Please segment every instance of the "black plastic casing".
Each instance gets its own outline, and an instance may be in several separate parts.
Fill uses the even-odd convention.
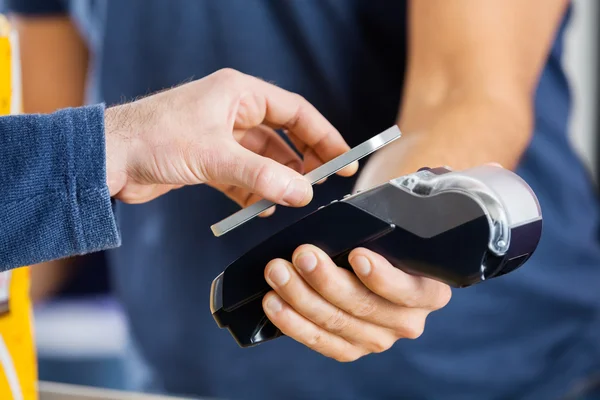
[[[506,246],[506,251],[490,250],[495,223],[485,205],[467,192],[458,190],[441,191],[431,196],[399,189],[398,185],[389,182],[373,189],[325,206],[280,231],[249,251],[231,264],[214,280],[211,290],[211,310],[219,327],[227,328],[240,346],[249,347],[283,335],[265,316],[262,306],[262,298],[271,289],[264,279],[264,267],[275,258],[290,259],[295,249],[302,244],[312,244],[322,249],[341,267],[351,270],[347,258],[349,252],[357,247],[365,247],[378,253],[407,273],[429,277],[458,288],[466,287],[514,271],[531,257],[540,239],[542,226],[541,216],[525,222],[509,225],[510,241]],[[449,173],[448,169],[438,168],[429,171],[437,175]]]

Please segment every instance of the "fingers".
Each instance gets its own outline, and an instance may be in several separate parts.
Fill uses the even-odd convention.
[[[290,263],[283,260],[273,260],[265,270],[265,278],[269,284],[287,304],[291,306],[294,311],[324,330],[342,338],[351,343],[373,352],[379,352],[390,347],[397,339],[393,332],[365,321],[355,318],[325,299],[306,283]],[[276,324],[280,321],[272,321]]]
[[[248,94],[241,97],[235,122],[235,127],[241,129],[247,129],[264,122],[267,125],[275,129],[284,128],[291,134],[300,146],[305,145],[313,150],[322,162],[326,162],[342,154],[350,149],[338,131],[307,101],[299,95],[292,93],[254,77],[246,76],[248,81],[247,86]],[[350,167],[348,171],[357,167],[357,162],[355,167]]]
[[[306,245],[298,248],[293,256],[293,264],[295,268],[306,282],[327,301],[354,317],[391,330],[403,337],[411,338],[418,337],[422,331],[425,316],[430,310],[423,311],[419,304],[409,305],[399,302],[393,302],[379,295],[363,285],[359,279],[352,273],[336,266],[328,256],[315,246]]]
[[[287,335],[321,353],[341,361],[351,361],[366,354],[388,350],[399,338],[417,339],[424,330],[426,318],[431,311],[445,306],[450,297],[450,287],[428,279],[409,275],[394,267],[382,257],[366,249],[359,248],[350,253],[349,260],[356,274],[338,267],[322,250],[310,245],[304,245],[297,248],[292,257],[292,263],[281,259],[270,261],[265,270],[265,279],[275,292],[267,295],[263,302],[263,308],[270,321]]]
[[[430,279],[411,275],[406,273],[390,264],[384,257],[367,249],[357,248],[350,253],[348,259],[357,276],[366,287],[371,291],[395,304],[413,308],[421,308],[429,310],[436,310],[445,306],[451,298],[451,290],[449,286],[440,282]]]
[[[202,174],[209,177],[209,184],[226,185],[239,187],[260,197],[282,205],[298,207],[308,204],[312,198],[313,193],[311,184],[300,174],[292,169],[266,157],[257,154],[240,146],[232,140],[232,143],[224,142],[214,154],[215,159],[204,163],[206,171]],[[235,196],[236,200],[241,200],[239,196]]]
[[[235,132],[234,136],[241,146],[257,154],[272,159],[277,162],[290,168],[301,174],[303,171],[302,161],[295,151],[272,129],[262,125],[256,127],[242,132]],[[250,191],[245,187],[223,184],[210,183],[210,185],[223,193],[242,207],[246,207],[262,199],[262,196],[256,194]],[[275,210],[275,206],[260,214],[260,218],[272,215]]]
[[[360,349],[343,339],[330,333],[308,320],[297,312],[286,303],[275,292],[270,292],[263,298],[263,307],[266,315],[285,335],[326,356],[344,362],[354,361],[365,354]]]
[[[293,169],[301,174],[303,173],[303,161],[291,147],[272,129],[264,125],[260,125],[239,133],[237,139],[240,145],[253,152],[260,155],[274,160]]]
[[[301,174],[303,173],[303,165],[302,160],[292,148],[272,129],[264,125],[260,125],[242,133],[238,141],[242,146],[255,153],[274,160],[296,171]],[[259,195],[252,193],[241,187],[231,187],[228,195],[242,207],[246,207],[262,199]],[[259,215],[259,217],[267,217],[272,215],[275,211],[275,207],[272,207]]]
[[[304,173],[307,173],[322,165],[324,162],[314,150],[305,144],[292,133],[285,131],[296,148],[303,154],[304,160]],[[340,176],[348,177],[353,175],[357,172],[358,168],[358,162],[354,162],[340,170],[336,174]]]
[[[210,182],[206,184],[218,190],[224,194],[230,199],[236,203],[241,207],[246,207],[252,204],[261,199],[261,197],[254,195],[250,192],[248,190],[231,185],[220,184],[210,183]],[[257,216],[262,217],[269,217],[275,212],[276,208],[274,205]]]

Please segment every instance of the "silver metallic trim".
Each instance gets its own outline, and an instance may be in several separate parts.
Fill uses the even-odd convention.
[[[446,192],[453,192],[465,194],[480,204],[485,211],[490,223],[490,234],[489,249],[496,254],[504,255],[509,248],[512,228],[541,218],[541,210],[536,197],[527,183],[512,171],[499,167],[488,165],[483,165],[459,172],[451,172],[440,175],[436,175],[426,170],[394,179],[389,183],[420,196],[432,196]]]
[[[542,213],[541,208],[536,196],[531,188],[523,178],[511,171],[503,168],[490,165],[485,165],[463,171],[464,174],[483,182],[497,196],[499,201],[503,204],[509,219],[510,228],[514,228],[542,218]]]
[[[305,175],[312,185],[334,174],[348,165],[361,159],[401,137],[401,133],[398,127],[395,125],[330,161],[324,164]],[[230,231],[248,221],[276,204],[272,202],[264,199],[257,202],[252,205],[242,209],[219,222],[211,226],[212,233],[218,237]]]

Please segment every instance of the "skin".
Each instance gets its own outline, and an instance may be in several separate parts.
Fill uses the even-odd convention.
[[[499,163],[508,168],[515,168],[532,135],[533,117],[533,94],[556,29],[568,0],[503,0],[430,0],[409,2],[410,39],[407,76],[398,124],[405,135],[402,139],[376,153],[365,167],[359,178],[356,189],[368,188],[425,166],[449,165],[458,170],[486,163]],[[435,281],[406,274],[378,255],[360,247],[352,251],[348,258],[356,274],[336,267],[320,249],[305,244],[296,250],[291,260],[274,259],[265,267],[265,279],[274,290],[265,296],[263,303],[267,316],[285,334],[324,355],[343,362],[353,361],[368,354],[385,351],[401,338],[415,339],[422,334],[428,314],[448,304],[451,296],[450,287]],[[213,178],[212,184],[242,206],[258,199],[245,188],[232,190],[215,183]],[[312,161],[306,161],[303,173],[313,168]],[[251,138],[246,129],[240,143]],[[134,174],[133,179],[138,184],[141,176]],[[210,174],[203,176],[210,182]]]
[[[258,79],[231,69],[223,69],[203,78],[131,103],[110,108],[105,112],[107,184],[112,197],[130,204],[147,202],[175,188],[187,185],[208,184],[221,190],[233,200],[247,199],[250,193],[281,205],[299,207],[307,205],[312,200],[312,185],[299,171],[315,168],[349,150],[341,135],[313,106],[300,96]],[[302,144],[303,159],[294,153],[276,133],[274,129],[284,129]],[[337,173],[342,176],[352,176],[357,170],[359,165],[355,162]]]
[[[533,132],[533,100],[539,77],[560,21],[569,0],[498,1],[490,0],[454,0],[450,2],[434,0],[425,2],[411,1],[409,11],[410,25],[409,59],[399,125],[404,134],[404,138],[385,148],[373,157],[362,174],[358,186],[362,188],[418,169],[423,166],[449,165],[458,170],[490,162],[495,162],[514,170],[528,145]]]

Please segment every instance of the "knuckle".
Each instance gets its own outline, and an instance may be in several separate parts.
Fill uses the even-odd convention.
[[[408,308],[422,308],[436,310],[445,307],[449,302],[452,296],[452,289],[447,285],[440,282],[436,282],[427,280],[419,289],[408,291],[403,297],[401,304],[402,305]]]
[[[318,331],[311,335],[307,341],[308,346],[316,350],[326,347],[327,343],[327,340],[325,336],[322,332]]]
[[[352,313],[359,318],[364,318],[372,315],[376,312],[377,308],[377,299],[373,292],[367,290],[364,294],[360,295],[358,302]]]
[[[218,181],[223,172],[227,167],[227,159],[222,156],[216,149],[211,146],[192,145],[183,149],[184,154],[183,156],[187,165],[191,166],[193,175],[199,180],[203,182],[213,182]]]
[[[215,72],[215,76],[220,80],[227,81],[225,82],[230,81],[238,78],[242,75],[241,74],[240,72],[232,68],[223,68]]]
[[[301,95],[295,93],[294,95],[297,106],[296,112],[293,115],[284,125],[285,128],[293,131],[297,126],[301,118],[306,106],[308,103],[306,99]]]
[[[352,354],[352,355],[347,354],[343,354],[335,357],[336,361],[344,363],[348,363],[356,361],[358,358],[358,357]]]
[[[267,165],[263,165],[257,170],[248,168],[246,173],[250,175],[249,181],[252,185],[255,190],[261,193],[265,192],[270,188],[274,175],[274,171]]]
[[[338,308],[325,322],[325,328],[329,331],[333,333],[339,334],[350,326],[351,322],[349,316],[345,312]]]
[[[302,106],[307,103],[307,101],[305,97],[297,93],[295,93],[295,98],[297,102],[300,106]]]
[[[401,305],[407,308],[420,308],[422,305],[422,299],[419,291],[417,290],[414,291],[410,290],[404,294],[401,304]]]
[[[397,331],[400,337],[408,339],[418,339],[424,332],[424,325],[425,325],[424,321],[417,321],[402,325]]]
[[[396,338],[393,338],[381,336],[372,342],[369,347],[369,350],[374,353],[380,353],[384,352],[388,350],[393,346],[396,341]]]
[[[266,108],[265,100],[262,96],[247,94],[240,96],[237,111],[236,122],[242,126],[249,127],[255,127],[260,125],[263,120]],[[270,141],[266,141],[263,146],[264,146],[258,154],[265,151]]]
[[[310,280],[310,284],[318,293],[322,295],[328,293],[338,293],[343,290],[340,284],[339,280],[326,271],[318,271],[320,272],[311,274]],[[320,265],[318,261],[318,265]]]
[[[436,302],[434,304],[434,309],[440,309],[446,306],[450,301],[452,297],[452,290],[449,285],[441,284],[438,293]]]
[[[361,358],[364,354],[360,352],[355,350],[356,351],[347,351],[340,354],[335,357],[336,361],[344,363],[350,363],[356,361]]]

